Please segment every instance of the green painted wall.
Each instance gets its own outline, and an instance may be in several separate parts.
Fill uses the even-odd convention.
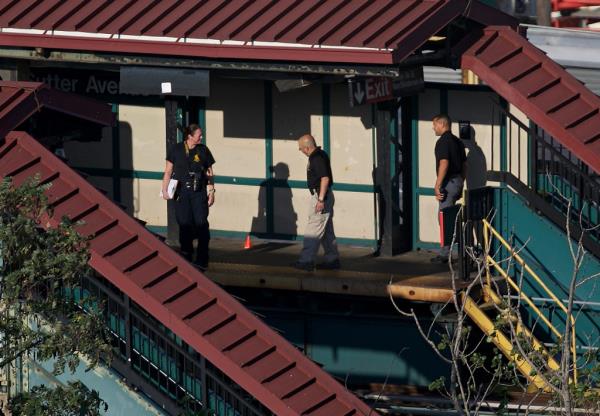
[[[569,285],[574,269],[569,244],[576,250],[576,241],[567,239],[565,233],[549,221],[529,208],[525,200],[507,188],[497,188],[495,202],[498,211],[495,218],[495,227],[502,232],[503,236],[518,247],[523,247],[521,254],[527,263],[543,280],[546,285],[561,299],[567,299]],[[589,303],[578,306],[577,333],[578,344],[582,346],[592,346],[600,334],[600,290],[596,289],[597,278],[581,285],[576,291],[576,300]],[[579,281],[596,274],[600,274],[600,259],[587,254],[577,277]],[[551,321],[560,329],[564,327],[563,312],[557,312],[551,302],[538,301],[537,303],[546,311]],[[523,286],[525,293],[531,297],[548,298],[547,294],[530,278],[525,275]]]

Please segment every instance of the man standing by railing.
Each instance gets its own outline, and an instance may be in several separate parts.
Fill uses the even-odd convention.
[[[445,114],[440,114],[433,118],[433,128],[435,135],[440,137],[436,143],[435,149],[436,167],[436,180],[434,189],[436,198],[439,202],[439,212],[447,208],[455,205],[457,200],[461,197],[464,181],[466,174],[466,154],[464,145],[460,139],[452,134],[451,129],[451,120],[449,116]],[[440,249],[439,255],[433,258],[432,261],[442,263],[448,262],[449,256],[449,245],[444,244]]]

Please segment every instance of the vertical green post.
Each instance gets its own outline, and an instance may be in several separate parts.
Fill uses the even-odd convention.
[[[323,148],[331,159],[330,127],[330,99],[331,89],[329,84],[322,84],[322,112],[323,134]]]
[[[264,81],[264,101],[265,123],[265,170],[266,186],[267,230],[267,234],[274,234],[274,198],[273,175],[273,149],[272,145],[273,139],[273,129],[272,94],[272,86],[271,81]]]
[[[198,100],[198,107],[197,109],[198,113],[197,115],[198,119],[198,123],[203,133],[203,140],[205,145],[207,144],[207,140],[206,119],[206,97],[199,97]]]
[[[371,104],[371,122],[372,144],[372,149],[373,171],[374,173],[377,163],[377,143],[376,120],[376,113],[375,115],[376,108],[375,104]],[[379,239],[379,234],[381,230],[379,230],[379,208],[378,203],[377,182],[376,175],[372,175],[373,179],[373,187],[374,191],[373,195],[374,199],[374,240],[377,242]]]
[[[502,111],[499,119],[500,127],[500,169],[502,172],[506,172],[508,163],[507,146],[507,119],[505,113]],[[508,107],[507,101],[500,96],[500,106],[506,111]]]
[[[418,95],[410,98],[411,124],[411,128],[412,152],[411,156],[412,172],[412,225],[412,249],[414,250],[417,246],[419,239],[419,195],[418,191],[419,183],[419,167],[418,163],[419,137],[418,123],[419,119],[419,104]]]
[[[113,198],[116,202],[121,202],[121,182],[120,173],[121,171],[120,160],[119,119],[119,106],[117,103],[113,103],[111,107],[112,112],[115,114],[115,124],[112,128],[112,176]]]
[[[176,112],[177,135],[177,143],[181,143],[184,139],[183,134],[183,129],[185,128],[183,120],[183,109],[180,102],[178,102]]]

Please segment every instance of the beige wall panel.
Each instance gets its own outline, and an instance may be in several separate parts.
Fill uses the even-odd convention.
[[[335,196],[336,200],[334,210],[334,224],[337,237],[369,239],[375,239],[373,193],[346,192],[336,191]]]
[[[349,107],[348,88],[346,84],[333,84],[331,88],[331,101],[330,131],[331,159],[334,181],[341,183],[364,184],[372,184],[373,154],[373,146],[372,107],[368,105]]]
[[[425,92],[420,94],[418,98],[418,113],[419,117],[418,128],[418,147],[419,151],[418,158],[419,177],[418,184],[419,187],[430,188],[434,187],[436,177],[435,168],[435,158],[434,153],[435,143],[437,139],[434,134],[432,128],[432,118],[436,115],[440,113],[440,90],[428,89]]]
[[[144,221],[149,225],[160,226],[167,226],[167,203],[159,197],[161,182],[157,180],[133,178],[134,179],[121,179],[121,197],[122,202],[126,207],[127,212]]]
[[[274,229],[275,233],[293,235],[303,234],[307,216],[307,205],[309,194],[308,190],[285,188],[274,188]],[[301,211],[301,215],[297,212]]]
[[[473,188],[485,186],[485,173],[492,168],[492,146],[494,146],[494,166],[497,170],[500,165],[500,128],[498,124],[500,119],[498,110],[494,102],[499,101],[496,93],[469,91],[448,91],[448,107],[451,111],[450,115],[454,122],[452,130],[454,134],[458,136],[458,120],[469,120],[475,136],[472,142],[464,141],[468,151],[468,157],[467,161],[469,172],[467,176],[467,186]]]
[[[79,167],[102,168],[112,169],[112,128],[105,126],[102,130],[102,137],[100,141],[96,142],[65,142],[64,149],[70,166]]]
[[[164,171],[166,153],[165,142],[165,108],[157,107],[126,105],[119,105],[119,126],[120,160],[121,168],[126,169],[150,171]]]
[[[262,81],[213,78],[211,82],[211,96],[207,99],[206,120],[206,131],[207,144],[216,161],[215,170],[216,175],[230,176],[253,177],[261,178],[265,177],[265,142],[264,85]]]
[[[314,136],[318,144],[322,146],[323,136],[322,98],[320,85],[313,85],[303,88],[281,93],[274,86],[273,91],[273,161],[274,167],[281,163],[277,169],[281,172],[289,171],[289,177],[281,179],[300,180],[306,180],[306,170],[307,158],[298,151],[297,140],[301,135],[309,133]]]
[[[373,195],[369,193],[361,193],[336,191],[335,196],[336,200],[334,208],[334,229],[337,237],[370,239],[374,239],[374,228]],[[309,213],[310,203],[310,195],[307,189],[291,189],[292,207],[278,210],[276,205],[275,232],[288,234],[293,228],[293,222],[285,219],[297,217],[296,227],[298,236],[304,234]],[[275,195],[275,202],[289,200],[289,193],[282,189],[277,189]]]
[[[288,190],[279,188],[275,190],[275,213],[274,224],[276,233],[291,234],[296,228],[296,235],[303,235],[308,221],[308,213],[310,201],[310,194],[307,189],[299,189],[297,188]],[[295,228],[293,221],[295,215],[296,219]],[[289,205],[291,193],[291,208]],[[292,218],[292,222],[287,220]]]
[[[260,192],[261,187],[255,186],[234,185],[218,184],[215,204],[211,207],[209,218],[211,228],[215,229],[232,231],[253,232],[266,232],[266,220],[261,219],[261,211],[259,208],[266,206],[266,192]]]
[[[507,128],[509,132],[507,139],[507,144],[510,150],[509,153],[511,160],[510,171],[524,183],[528,184],[528,157],[528,141],[527,132],[521,128],[519,126],[516,122],[511,122],[509,118],[507,118]],[[515,106],[510,104],[509,105],[509,113],[526,126],[529,127],[529,118]],[[519,151],[521,160],[519,162]]]
[[[419,195],[419,240],[425,242],[432,242],[439,243],[438,205],[438,203],[434,196],[429,196]]]

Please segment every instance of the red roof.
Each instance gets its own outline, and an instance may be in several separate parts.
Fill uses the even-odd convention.
[[[513,104],[599,174],[600,172],[600,98],[589,90],[563,68],[514,31],[504,27],[488,27],[481,39],[470,48],[462,57],[462,67],[472,71],[509,102]]]
[[[394,62],[399,62],[457,17],[464,15],[487,24],[490,18],[497,24],[515,25],[515,21],[500,12],[470,0],[277,0],[271,1],[257,0],[164,0],[160,1],[106,0],[31,1],[25,2],[13,0],[0,8],[0,27],[109,34],[118,36],[108,39],[76,38],[61,36],[48,32],[42,35],[0,34],[0,44],[7,46],[39,46],[69,49],[86,49],[85,44],[94,45],[87,50],[248,59],[281,59],[299,61],[328,61],[385,64],[392,64],[392,49]],[[205,39],[223,41],[260,42],[276,42],[281,45],[259,46],[245,45],[241,46],[196,44],[167,42],[149,39],[143,41],[118,39],[119,35]],[[345,49],[334,51],[324,47],[353,47],[383,49],[383,51],[365,50],[361,53]],[[37,42],[43,38],[62,39],[60,44],[42,45]],[[313,48],[281,47],[286,44],[309,44]]]
[[[31,82],[20,82],[0,81],[0,139],[10,131],[14,129],[36,112],[46,108],[58,111],[104,125],[112,125],[114,121],[114,116],[109,105],[105,103],[81,96],[70,94],[50,88],[46,84]]]
[[[373,415],[377,414],[227,293],[158,239],[30,136],[22,132],[11,132],[0,147],[0,178],[11,176],[17,185],[29,177],[39,173],[42,181],[53,183],[47,193],[54,210],[51,226],[64,216],[76,221],[84,221],[77,229],[83,235],[90,236],[91,266],[159,321],[187,343],[276,415],[315,415],[328,416]]]

